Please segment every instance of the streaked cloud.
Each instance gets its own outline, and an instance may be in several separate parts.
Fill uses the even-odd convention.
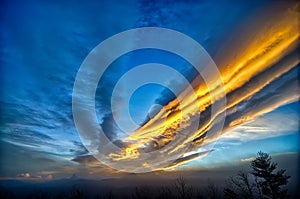
[[[103,175],[116,172],[100,163],[90,155],[81,142],[73,123],[71,103],[73,85],[77,71],[82,61],[92,48],[108,37],[126,29],[148,25],[171,28],[183,32],[200,42],[213,57],[220,70],[227,96],[225,130],[211,139],[204,139],[207,131],[212,128],[212,123],[219,118],[210,119],[211,99],[205,82],[199,77],[194,80],[193,85],[197,90],[200,110],[186,109],[186,116],[191,112],[201,112],[201,125],[198,131],[193,133],[182,145],[193,143],[190,151],[174,162],[173,167],[204,157],[207,150],[201,151],[201,147],[216,139],[220,141],[215,153],[227,145],[239,144],[247,141],[268,138],[292,133],[298,126],[296,113],[280,113],[268,114],[279,107],[297,101],[299,97],[298,79],[299,62],[298,51],[296,47],[299,34],[296,8],[293,3],[255,4],[247,1],[230,5],[217,6],[213,3],[206,2],[197,4],[192,2],[181,2],[168,5],[162,2],[150,4],[143,1],[127,3],[119,2],[90,2],[83,5],[77,2],[71,4],[45,3],[6,3],[1,9],[3,16],[1,34],[1,103],[0,125],[1,137],[1,162],[0,176],[6,177],[10,176],[24,178],[27,173],[33,178],[38,175],[47,180],[68,176],[74,173],[96,174]],[[128,139],[135,141],[142,137],[152,138],[135,145],[125,144],[118,140],[121,136],[113,121],[109,104],[111,89],[123,72],[130,69],[127,61],[116,62],[106,74],[101,85],[98,89],[96,104],[99,124],[108,131],[109,136],[124,147],[125,153],[114,157],[122,157],[139,150],[139,147],[145,145],[162,147],[172,140],[178,129],[175,124],[180,118],[177,113],[179,109],[177,101],[173,100],[174,96],[165,90],[153,94],[148,103],[154,101],[165,106],[166,112],[153,111],[158,114],[152,118],[146,118],[146,123]],[[193,76],[190,65],[174,66],[192,80]],[[157,122],[159,117],[168,118],[169,131],[164,131],[164,123]],[[185,92],[184,107],[194,107]],[[141,102],[133,107],[136,111],[147,108]],[[170,77],[167,81],[171,84],[181,84]],[[213,94],[219,98],[217,84]],[[120,105],[123,98],[120,94]],[[175,61],[169,61],[170,66]]]
[[[297,41],[300,35],[297,28],[298,21],[294,19],[298,13],[296,9],[297,5],[292,3],[284,9],[276,7],[272,8],[278,11],[275,17],[273,11],[258,14],[267,22],[263,23],[256,23],[255,33],[247,28],[247,26],[238,33],[243,35],[243,41],[238,41],[239,46],[235,46],[235,43],[225,46],[235,53],[233,57],[227,56],[225,59],[217,58],[218,63],[227,96],[227,103],[226,108],[210,118],[206,116],[210,110],[211,106],[224,96],[220,96],[220,85],[210,84],[213,90],[209,90],[208,85],[211,82],[204,82],[199,77],[194,81],[194,85],[197,85],[197,94],[199,107],[193,106],[188,94],[183,92],[183,103],[179,105],[177,99],[166,105],[160,112],[132,134],[128,139],[136,143],[125,148],[121,154],[112,154],[111,158],[121,162],[129,158],[139,158],[139,150],[149,145],[148,142],[154,142],[159,143],[156,147],[161,147],[167,145],[180,132],[192,123],[193,115],[201,112],[204,117],[200,123],[199,129],[194,133],[187,135],[187,139],[182,144],[177,146],[171,153],[175,151],[181,150],[187,145],[192,144],[190,151],[197,150],[212,142],[217,139],[226,132],[233,138],[235,136],[239,139],[254,139],[256,134],[256,140],[262,131],[266,132],[268,130],[256,127],[255,135],[251,134],[255,128],[245,126],[235,130],[239,134],[231,133],[234,128],[251,121],[283,105],[291,103],[299,99],[299,87],[297,83],[297,70],[299,62],[299,58],[297,55]],[[214,127],[218,124],[219,116],[223,113],[228,111],[224,127],[222,132],[214,132]],[[282,133],[277,131],[276,135],[268,132],[268,136],[275,136]],[[211,128],[214,135],[212,136],[206,134]],[[180,127],[178,125],[186,121],[187,125]],[[254,17],[250,23],[254,22],[258,19]],[[137,151],[133,157],[130,152]],[[273,28],[265,29],[266,25]],[[292,127],[295,130],[295,121]],[[160,118],[166,118],[166,121]],[[244,135],[240,132],[246,132]],[[281,130],[288,131],[291,129]]]

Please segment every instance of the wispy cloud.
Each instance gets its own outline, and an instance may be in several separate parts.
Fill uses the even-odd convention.
[[[220,69],[226,87],[228,104],[226,109],[228,116],[225,127],[226,133],[221,137],[223,143],[238,143],[253,139],[258,139],[290,133],[298,125],[295,119],[295,114],[275,114],[262,118],[258,117],[278,107],[298,99],[297,74],[299,59],[294,44],[299,36],[293,6],[289,11],[290,16],[281,11],[290,5],[285,3],[276,14],[280,14],[277,21],[273,16],[261,14],[263,18],[250,21],[256,31],[245,29],[236,31],[235,26],[264,6],[243,2],[243,4],[218,6],[209,2],[196,4],[181,2],[177,4],[167,5],[162,2],[152,3],[142,1],[129,3],[119,2],[90,2],[83,5],[77,2],[63,4],[53,3],[22,3],[18,4],[6,2],[1,9],[2,16],[1,41],[1,80],[0,125],[1,137],[1,161],[1,176],[13,176],[29,174],[46,178],[54,178],[62,173],[69,174],[76,172],[113,172],[93,158],[82,144],[74,126],[72,115],[72,90],[77,71],[82,61],[94,46],[108,37],[126,29],[151,25],[170,28],[181,31],[196,39],[211,53]],[[97,90],[96,108],[100,125],[108,132],[112,139],[117,139],[119,133],[111,116],[110,98],[113,85],[129,66],[118,61],[114,66],[110,67]],[[209,123],[210,109],[210,102],[204,82],[199,79],[199,97],[201,104],[201,117],[204,121],[202,125]],[[197,151],[202,143],[207,127],[197,132],[186,141],[196,146],[191,150],[195,154],[178,160],[180,164],[201,156],[202,153]],[[176,103],[169,102],[174,96],[165,90],[155,94],[152,100],[168,107],[170,112],[177,109]],[[186,65],[176,68],[192,79],[193,71]],[[155,143],[161,146],[173,138],[166,136],[158,136]],[[226,38],[233,32],[237,32],[238,37]],[[83,169],[82,165],[97,169],[93,171]],[[170,83],[175,84],[171,77]],[[248,124],[254,118],[254,122]]]
[[[262,115],[272,111],[281,106],[298,100],[299,96],[299,88],[297,82],[297,67],[299,63],[299,59],[297,55],[297,41],[300,35],[296,28],[297,20],[293,20],[297,13],[295,4],[288,8],[278,10],[281,23],[275,23],[269,19],[274,17],[272,13],[262,14],[261,16],[267,20],[272,29],[265,30],[265,24],[258,23],[255,35],[251,30],[245,29],[249,31],[241,30],[244,35],[243,37],[251,36],[251,40],[240,41],[239,46],[235,50],[230,46],[226,46],[235,53],[233,57],[224,59],[221,63],[222,57],[219,61],[221,76],[224,83],[224,88],[227,95],[227,103],[225,110],[221,110],[210,118],[205,116],[211,111],[211,107],[221,98],[220,85],[212,84],[210,86],[210,92],[205,84],[210,84],[209,82],[198,81],[197,94],[199,107],[194,108],[194,104],[187,93],[184,94],[183,102],[180,104],[181,110],[177,99],[166,105],[159,113],[131,135],[128,139],[139,143],[126,147],[121,154],[124,158],[114,155],[116,161],[126,161],[126,159],[139,158],[139,150],[144,147],[148,146],[148,142],[154,142],[159,143],[156,148],[166,146],[180,132],[184,132],[185,128],[193,123],[194,115],[200,112],[204,116],[200,122],[199,129],[195,132],[188,132],[186,140],[174,149],[168,152],[168,154],[177,152],[191,144],[190,151],[201,149],[219,137],[226,132],[229,132],[240,125],[255,119]],[[240,133],[236,137],[237,139],[258,138],[259,132],[266,132],[266,129],[256,128],[255,135],[251,135],[251,128],[243,126],[243,129],[236,130]],[[219,123],[219,116],[226,111],[228,111],[223,130],[219,133],[216,127]],[[130,155],[131,151],[136,151],[134,158]],[[277,136],[275,135],[267,132],[267,136]],[[208,131],[213,131],[212,135],[207,135]],[[241,47],[245,48],[240,51],[235,51]],[[167,122],[160,118],[168,118]],[[184,124],[180,126],[177,124]]]

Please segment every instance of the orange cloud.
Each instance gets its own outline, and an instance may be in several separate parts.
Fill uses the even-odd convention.
[[[268,12],[259,14],[258,17],[247,23],[247,27],[238,31],[238,37],[234,40],[230,40],[220,53],[216,55],[215,60],[219,68],[223,85],[212,77],[210,81],[204,82],[201,77],[197,77],[192,84],[197,96],[197,103],[194,103],[193,98],[191,93],[185,91],[176,99],[170,102],[164,107],[156,115],[140,128],[127,138],[127,141],[135,143],[124,148],[120,154],[110,154],[110,158],[116,161],[120,161],[134,158],[138,158],[139,154],[143,147],[151,145],[153,151],[165,146],[174,139],[178,132],[184,132],[194,122],[196,115],[201,114],[206,116],[200,122],[199,128],[194,132],[189,132],[185,140],[168,153],[173,153],[188,146],[190,151],[196,150],[200,147],[213,141],[228,130],[244,123],[250,121],[283,105],[295,101],[299,98],[299,90],[295,82],[286,84],[278,88],[285,89],[278,91],[274,91],[273,94],[280,92],[280,95],[272,97],[261,97],[261,101],[252,99],[282,76],[290,71],[299,64],[299,57],[296,51],[297,45],[300,35],[298,28],[298,24],[297,17],[299,13],[296,8],[299,5],[289,5],[290,7],[283,8],[277,7],[273,8]],[[215,125],[219,122],[220,116],[227,112],[231,115],[226,121],[223,131],[219,132],[215,132],[215,135],[208,137],[206,133],[210,130],[214,130]],[[227,103],[224,109],[219,111],[214,115],[210,115],[210,107],[224,96],[222,92],[222,87],[224,88],[227,99]],[[243,108],[245,102],[250,100],[256,107],[247,108]],[[172,167],[191,160],[188,158],[171,165]]]

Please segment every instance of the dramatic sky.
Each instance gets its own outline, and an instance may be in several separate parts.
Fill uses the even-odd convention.
[[[0,108],[0,139],[1,157],[0,178],[38,178],[48,179],[64,177],[76,173],[83,177],[107,176],[118,172],[98,162],[84,146],[74,124],[72,110],[72,97],[73,87],[77,72],[85,58],[93,48],[106,39],[122,31],[140,27],[160,27],[172,29],[184,33],[201,44],[211,56],[218,67],[223,85],[223,93],[213,79],[209,82],[205,82],[187,61],[171,53],[153,49],[148,49],[131,52],[118,58],[107,70],[98,85],[95,104],[99,125],[111,140],[124,147],[124,151],[118,154],[110,154],[110,158],[120,162],[139,158],[141,149],[155,150],[168,144],[179,131],[184,131],[186,127],[195,121],[194,116],[201,113],[199,128],[187,135],[185,140],[174,149],[175,153],[182,148],[187,148],[186,153],[167,168],[160,168],[170,170],[213,169],[217,167],[236,165],[252,159],[259,150],[283,157],[297,157],[299,152],[299,85],[298,81],[299,69],[299,22],[296,17],[299,13],[299,3],[292,1],[226,1],[219,3],[212,1],[165,1],[159,2],[145,1],[107,1],[103,4],[98,1],[76,1],[69,3],[62,1],[7,1],[1,1],[0,12],[1,19],[0,56],[1,91]],[[141,126],[137,129],[128,124],[124,110],[126,93],[132,82],[122,85],[122,89],[118,94],[117,108],[118,122],[128,129],[127,136],[115,123],[111,109],[111,96],[114,86],[123,74],[137,66],[145,63],[159,63],[170,66],[186,77],[193,87],[197,98],[197,103],[193,103],[181,82],[173,76],[160,73],[156,76],[164,79],[165,83],[175,86],[182,99],[180,107],[174,95],[168,88],[154,84],[143,85],[130,97],[129,108],[133,121]],[[226,106],[214,115],[211,114],[211,106],[226,97]],[[218,132],[215,128],[226,113],[223,129]],[[293,165],[297,164],[297,159],[286,158]],[[182,127],[177,125],[183,121]]]

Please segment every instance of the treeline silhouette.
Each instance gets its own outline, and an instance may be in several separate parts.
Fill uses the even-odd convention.
[[[234,176],[230,176],[226,181],[224,187],[219,187],[212,183],[208,183],[206,186],[199,188],[188,185],[186,179],[179,175],[172,184],[159,187],[143,186],[135,187],[130,193],[121,196],[111,190],[104,193],[92,196],[79,188],[74,187],[70,191],[57,194],[53,194],[45,192],[39,193],[37,189],[36,194],[35,192],[22,197],[28,199],[83,199],[87,198],[104,199],[113,199],[117,198],[132,199],[217,199],[221,198],[236,199],[242,198],[243,199],[282,199],[289,198],[287,190],[285,187],[290,177],[285,174],[286,170],[277,168],[277,163],[272,162],[272,157],[268,154],[260,151],[255,159],[250,162],[250,171],[240,171]],[[0,199],[12,199],[17,198],[12,192],[2,188],[0,194]]]

